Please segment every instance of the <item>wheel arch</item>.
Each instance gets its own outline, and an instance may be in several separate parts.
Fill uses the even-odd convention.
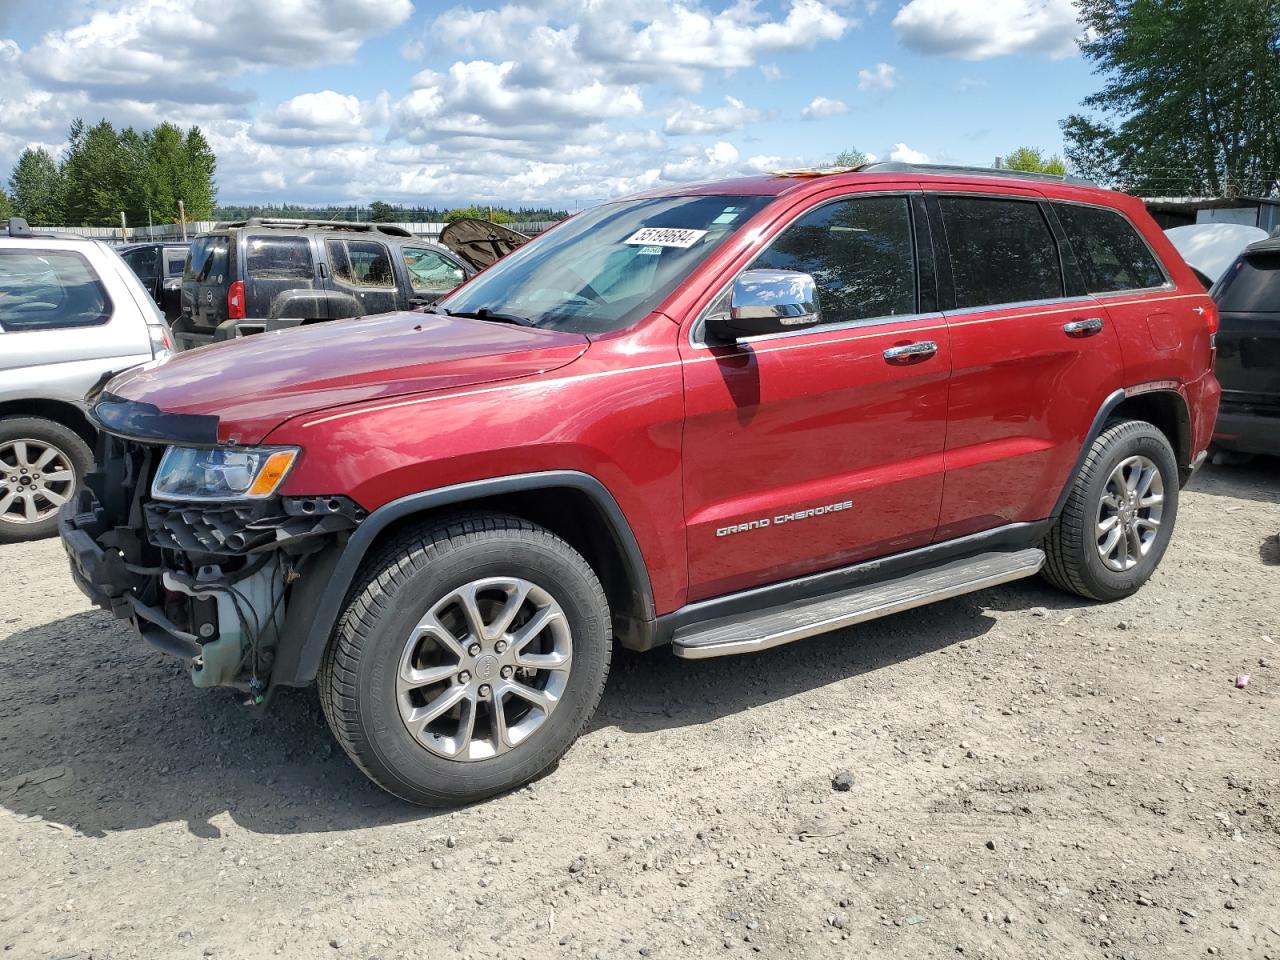
[[[0,418],[19,417],[41,417],[58,423],[72,430],[82,438],[92,451],[96,447],[97,433],[83,410],[75,404],[67,401],[41,398],[0,401]]]
[[[1108,420],[1121,419],[1144,420],[1159,428],[1169,441],[1179,467],[1183,469],[1189,467],[1192,456],[1192,432],[1190,411],[1185,398],[1175,389],[1159,387],[1151,389],[1128,390],[1122,401],[1110,413]]]
[[[640,547],[622,510],[608,489],[595,477],[576,471],[551,471],[475,481],[404,496],[376,509],[359,525],[345,544],[332,546],[313,559],[292,594],[289,606],[304,615],[288,617],[278,648],[271,686],[302,686],[313,681],[349,591],[366,556],[405,526],[457,509],[479,509],[507,513],[546,527],[581,552],[600,578],[610,605],[615,636],[627,648],[643,650],[656,646],[656,616],[651,585]]]

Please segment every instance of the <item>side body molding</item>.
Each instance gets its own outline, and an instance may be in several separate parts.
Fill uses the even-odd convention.
[[[546,471],[469,482],[408,495],[377,508],[357,527],[345,545],[336,546],[312,558],[290,599],[291,612],[277,649],[277,659],[271,675],[271,686],[305,686],[315,679],[325,650],[352,583],[370,547],[384,530],[395,521],[444,506],[537,489],[570,488],[588,496],[606,519],[623,560],[626,576],[639,604],[638,628],[652,636],[656,619],[652,589],[641,550],[622,509],[607,488],[598,479],[579,471]]]

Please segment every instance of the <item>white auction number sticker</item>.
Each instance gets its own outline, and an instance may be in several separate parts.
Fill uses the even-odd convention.
[[[623,242],[632,245],[684,248],[689,248],[707,234],[706,230],[676,228],[662,228],[646,227],[637,231]]]

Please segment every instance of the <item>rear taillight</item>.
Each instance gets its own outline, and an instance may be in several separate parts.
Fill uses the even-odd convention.
[[[158,359],[164,359],[174,354],[174,344],[168,327],[164,325],[148,325],[153,358]]]
[[[244,319],[246,315],[245,308],[244,285],[243,281],[235,281],[229,286],[227,297],[227,313],[228,319]]]
[[[1221,318],[1220,311],[1216,303],[1210,303],[1204,310],[1204,318],[1206,322],[1209,334],[1213,337],[1219,331],[1221,323]]]

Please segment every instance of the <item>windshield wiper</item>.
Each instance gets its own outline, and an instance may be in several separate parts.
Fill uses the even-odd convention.
[[[535,326],[534,322],[527,317],[511,314],[495,312],[486,307],[473,311],[451,311],[442,307],[434,307],[430,312],[440,313],[452,317],[513,324],[523,326]]]

